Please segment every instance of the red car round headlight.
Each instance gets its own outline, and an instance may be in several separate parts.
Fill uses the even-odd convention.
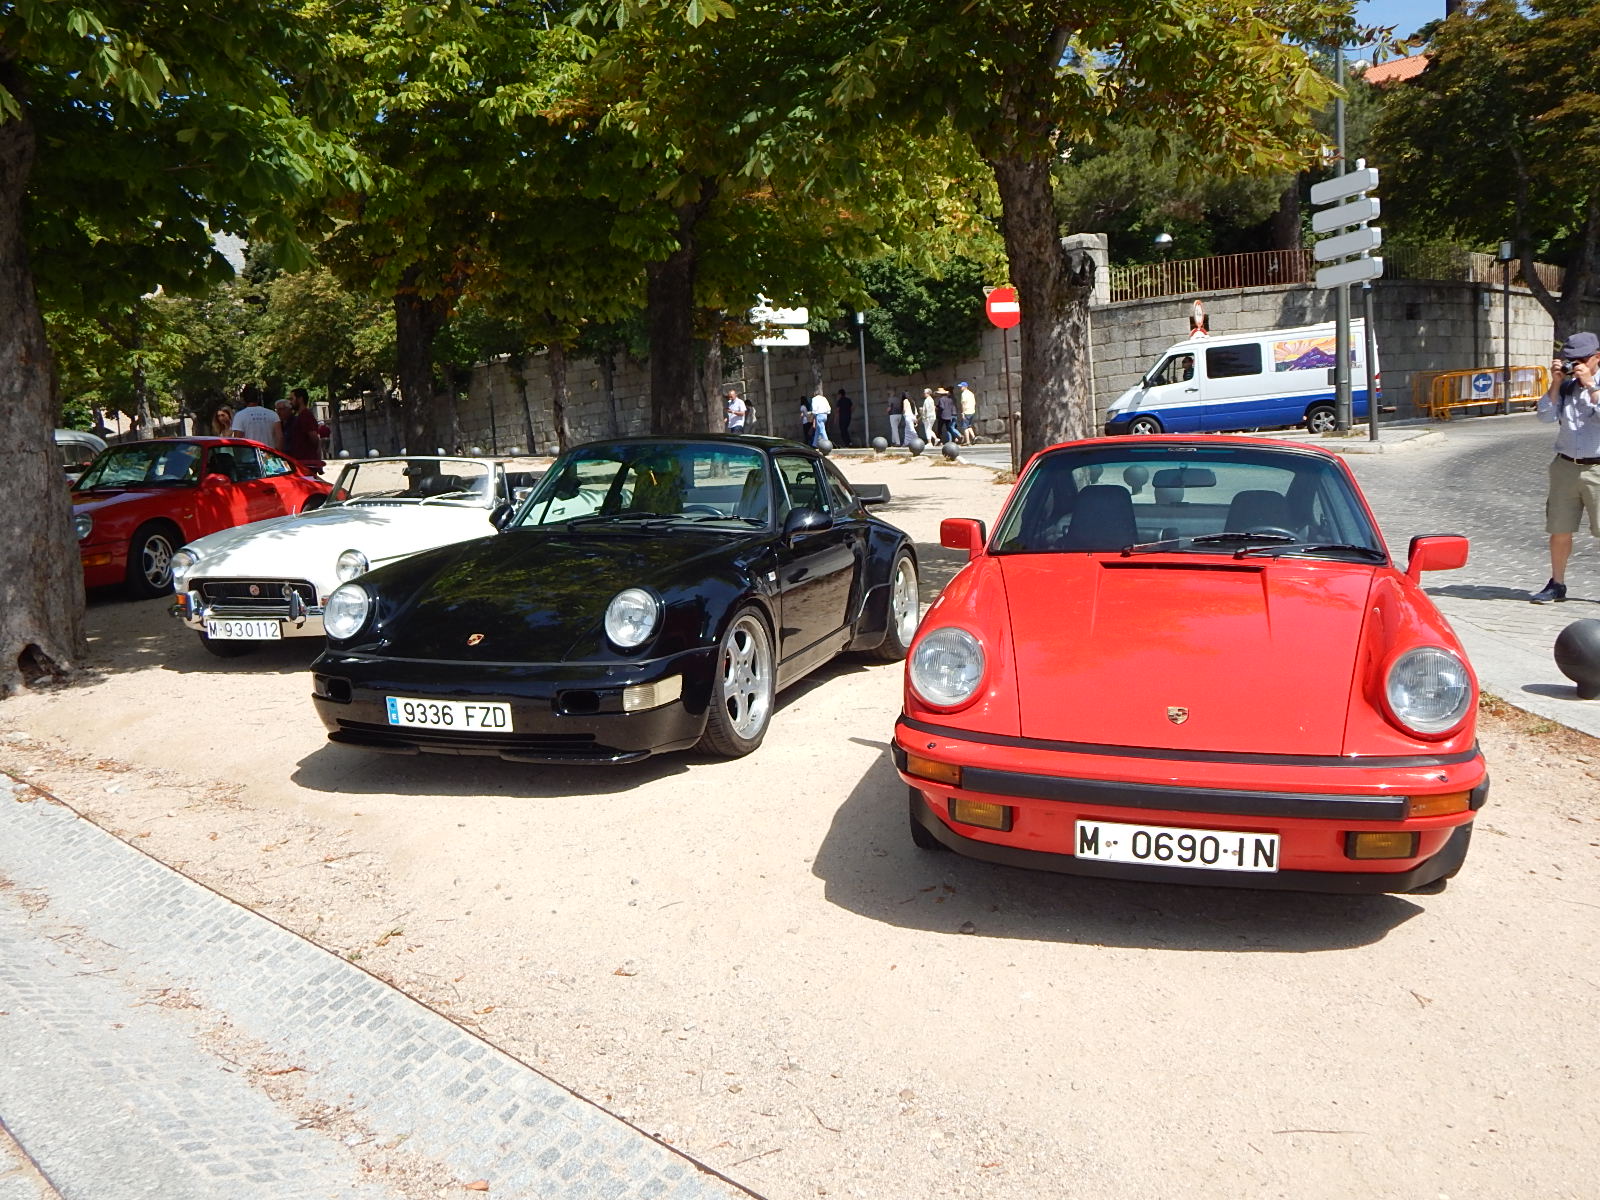
[[[954,708],[967,703],[977,694],[982,684],[985,670],[985,655],[979,640],[966,630],[955,627],[945,627],[930,631],[918,641],[908,663],[908,681],[918,696],[933,707]]]
[[[1473,691],[1470,672],[1459,656],[1443,647],[1427,646],[1412,649],[1400,655],[1390,665],[1385,678],[1384,697],[1390,714],[1404,728],[1421,735],[1436,736],[1447,733],[1461,724],[1470,711]]]

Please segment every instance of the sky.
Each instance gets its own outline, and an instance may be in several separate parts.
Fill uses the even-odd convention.
[[[1359,0],[1356,6],[1356,20],[1363,25],[1393,26],[1397,37],[1407,37],[1423,25],[1445,15],[1445,0]]]

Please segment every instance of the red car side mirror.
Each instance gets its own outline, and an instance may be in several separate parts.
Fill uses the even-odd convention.
[[[1428,571],[1458,569],[1466,564],[1469,551],[1469,540],[1463,535],[1427,535],[1413,538],[1410,543],[1406,575],[1416,581],[1422,572]]]
[[[969,560],[981,552],[986,541],[986,531],[983,522],[969,518],[947,518],[941,521],[940,532],[941,545],[947,548],[967,551]]]
[[[233,481],[228,475],[218,472],[210,472],[205,475],[202,480],[202,486],[211,487],[230,485]]]

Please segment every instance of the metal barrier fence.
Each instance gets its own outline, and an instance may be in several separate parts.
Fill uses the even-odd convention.
[[[1491,415],[1504,411],[1507,399],[1504,366],[1434,372],[1415,372],[1412,378],[1413,402],[1419,412],[1436,419],[1449,420],[1457,411],[1470,415]],[[1511,365],[1510,405],[1535,404],[1549,387],[1550,373],[1545,365]]]

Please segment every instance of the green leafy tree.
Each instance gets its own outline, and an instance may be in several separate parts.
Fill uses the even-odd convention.
[[[1583,298],[1593,294],[1600,275],[1600,57],[1591,50],[1600,40],[1600,8],[1586,0],[1548,0],[1525,8],[1510,0],[1484,0],[1431,27],[1430,65],[1418,77],[1390,89],[1375,136],[1374,155],[1383,171],[1385,216],[1397,230],[1422,240],[1445,232],[1489,247],[1509,237],[1529,288],[1552,317],[1558,340],[1578,327]],[[1553,295],[1536,276],[1535,261],[1561,262],[1566,272],[1560,296]]]
[[[956,259],[942,276],[934,278],[889,259],[881,259],[861,265],[860,273],[874,304],[864,310],[868,356],[892,375],[913,376],[974,355],[979,347],[982,327],[984,269],[972,259]]]
[[[226,277],[230,268],[212,248],[213,230],[271,238],[284,232],[282,197],[325,168],[315,131],[290,111],[285,82],[293,80],[306,113],[322,111],[337,90],[337,81],[318,69],[326,36],[291,0],[187,0],[182,5],[133,0],[79,0],[71,5],[28,0],[4,5],[0,34],[0,443],[11,449],[9,485],[30,502],[0,509],[0,694],[71,666],[82,643],[81,570],[69,527],[69,510],[48,444],[55,406],[52,363],[39,301],[70,323],[103,311],[130,310],[139,297],[157,289],[180,292]]]

